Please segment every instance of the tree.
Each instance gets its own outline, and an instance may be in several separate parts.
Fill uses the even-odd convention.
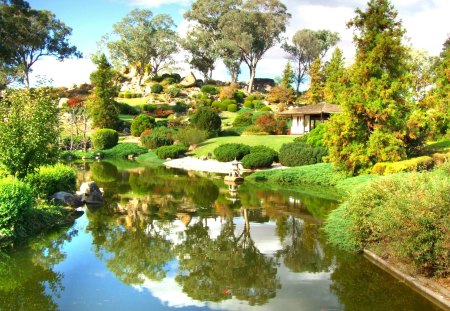
[[[366,11],[356,9],[356,16],[347,24],[356,30],[354,39],[357,49],[355,62],[349,73],[350,85],[341,101],[342,114],[332,117],[330,123],[326,141],[329,151],[329,159],[339,167],[352,174],[359,173],[371,167],[374,163],[388,161],[398,161],[404,159],[423,143],[423,133],[426,127],[424,115],[408,101],[410,89],[408,81],[407,49],[402,44],[402,39],[405,32],[397,18],[397,12],[388,0],[370,0]]]
[[[294,76],[290,62],[288,61],[286,64],[285,68],[284,68],[280,83],[280,86],[287,88],[292,88],[292,83],[294,82],[293,78]]]
[[[99,57],[94,59],[94,62],[97,66],[97,70],[91,73],[90,78],[91,82],[94,87],[94,91],[90,98],[89,105],[89,110],[92,121],[93,127],[117,129],[119,122],[119,105],[114,99],[118,92],[118,89],[114,82],[114,79],[117,74],[111,67],[104,54]]]
[[[342,52],[339,48],[336,48],[332,55],[331,60],[325,65],[324,72],[325,76],[324,97],[325,102],[333,104],[340,104],[340,97],[345,90],[347,82],[346,73],[346,69],[344,65],[344,60]]]
[[[107,42],[107,46],[113,59],[119,62],[135,67],[139,76],[139,85],[148,65],[150,66],[150,74],[153,76],[157,75],[160,70],[169,64],[172,60],[172,55],[178,51],[178,37],[176,33],[173,29],[175,25],[171,17],[166,14],[159,14],[153,17],[153,13],[149,10],[134,9],[122,20],[114,25],[112,34],[108,35],[104,38]],[[113,38],[117,37],[117,40],[111,40],[111,35]]]
[[[197,69],[204,74],[205,79],[210,79],[214,66],[215,60],[220,56],[231,75],[232,82],[236,82],[242,60],[240,50],[235,46],[222,41],[222,34],[219,26],[219,22],[222,16],[228,12],[236,9],[242,4],[242,0],[221,0],[217,1],[211,0],[196,0],[192,5],[191,9],[186,12],[184,16],[187,20],[196,22],[196,26],[192,31],[188,33],[185,44],[185,49],[189,51],[191,55],[190,63],[193,68]],[[198,46],[202,46],[202,52],[196,50],[196,41]],[[202,65],[202,59],[204,60],[206,65]]]
[[[51,97],[49,90],[41,88],[36,90],[20,90],[8,91],[4,97],[0,100],[0,162],[6,169],[9,174],[22,178],[33,171],[40,166],[46,164],[50,164],[56,161],[58,153],[58,148],[57,144],[60,131],[57,106],[55,101]]]
[[[249,0],[245,2],[241,8],[226,13],[220,20],[219,26],[223,36],[223,40],[233,46],[237,47],[241,50],[243,59],[250,71],[250,79],[247,91],[251,92],[253,88],[253,82],[256,75],[256,68],[258,63],[267,51],[281,41],[281,34],[285,31],[287,21],[290,17],[285,5],[277,0]]]
[[[0,48],[0,62],[3,73],[0,79],[5,83],[14,79],[25,82],[26,86],[30,86],[29,76],[32,70],[32,66],[40,59],[45,56],[53,56],[61,61],[72,56],[81,57],[75,46],[71,46],[68,40],[72,30],[59,20],[56,17],[53,13],[45,10],[36,10],[31,8],[27,1],[19,0],[2,0],[0,3],[0,35],[1,39]],[[5,74],[5,69],[8,69]]]
[[[296,91],[299,92],[300,85],[304,80],[308,71],[315,59],[324,57],[328,50],[339,41],[339,37],[338,33],[327,30],[320,30],[316,31],[308,29],[302,29],[295,33],[292,39],[292,46],[285,42],[283,45],[283,49],[289,54],[289,58],[295,63],[295,73]]]
[[[310,68],[308,74],[310,78],[310,87],[306,93],[306,98],[307,104],[317,104],[324,101],[325,74],[321,63],[320,59],[317,58],[313,63]]]

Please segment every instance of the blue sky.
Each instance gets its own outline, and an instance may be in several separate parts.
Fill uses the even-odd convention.
[[[97,49],[97,43],[102,36],[112,31],[112,24],[119,22],[132,8],[148,8],[155,14],[163,13],[170,14],[178,26],[179,35],[184,35],[188,26],[187,22],[183,20],[183,12],[189,8],[193,0],[36,0],[27,0],[33,8],[50,10],[62,21],[74,30],[70,40],[83,54],[85,58],[77,60],[71,59],[61,62],[48,58],[36,63],[33,68],[32,83],[41,77],[51,81],[54,86],[69,86],[75,83],[89,82],[89,73],[95,68],[90,59],[90,54],[95,53]],[[328,29],[339,32],[341,36],[341,40],[338,45],[344,52],[347,62],[351,63],[354,53],[354,47],[352,43],[352,31],[346,28],[346,22],[354,16],[354,10],[358,7],[364,7],[366,0],[282,0],[287,6],[292,16],[284,36],[289,40],[296,31],[305,28],[316,29]],[[443,44],[450,32],[450,20],[448,16],[450,9],[450,0],[391,0],[403,22],[403,26],[407,29],[408,44],[417,49],[423,49],[432,55],[438,55],[442,48]],[[285,53],[277,46],[268,51],[257,67],[257,77],[274,77],[280,75],[287,61]],[[230,79],[222,62],[217,62],[216,69],[213,73],[213,78],[223,80]],[[191,70],[188,65],[184,63],[185,56],[181,54],[177,56],[179,71],[184,74]],[[242,66],[243,71],[240,80],[245,81],[248,77],[248,70]],[[194,72],[200,78],[200,73]]]

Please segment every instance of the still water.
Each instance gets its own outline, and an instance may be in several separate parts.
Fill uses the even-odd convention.
[[[342,253],[326,245],[321,229],[324,216],[338,204],[323,190],[309,190],[302,193],[271,189],[245,183],[237,189],[226,185],[216,176],[206,176],[158,167],[152,168],[133,167],[125,163],[96,162],[79,166],[79,181],[94,180],[105,190],[106,205],[100,208],[90,208],[70,227],[47,233],[21,246],[0,254],[0,310],[256,310],[439,310],[426,300],[358,255]]]

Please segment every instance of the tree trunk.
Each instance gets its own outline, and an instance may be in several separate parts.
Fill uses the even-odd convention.
[[[25,84],[26,82],[26,86],[29,90],[30,86],[29,73],[29,70],[26,70],[25,73],[26,77]]]
[[[256,73],[256,66],[254,65],[250,66],[249,65],[250,73],[250,78],[248,86],[248,91],[250,94],[253,90],[253,86]]]

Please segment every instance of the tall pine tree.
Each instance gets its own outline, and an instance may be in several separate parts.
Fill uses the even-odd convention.
[[[347,82],[346,71],[344,64],[344,60],[342,50],[336,48],[332,55],[332,57],[328,63],[326,64],[324,69],[325,73],[324,98],[325,102],[333,104],[340,104],[340,98],[344,93]]]
[[[397,17],[397,13],[389,0],[369,0],[366,11],[356,10],[356,17],[349,22],[347,26],[355,29],[354,42],[357,48],[355,62],[349,72],[350,84],[341,103],[343,113],[331,119],[327,141],[330,161],[352,174],[359,173],[365,171],[375,163],[386,161],[398,161],[406,158],[408,153],[419,145],[418,138],[424,138],[418,133],[423,125],[422,121],[412,109],[412,105],[406,101],[409,97],[407,50],[402,41],[405,31]],[[411,116],[421,122],[408,123]]]
[[[325,77],[322,64],[318,57],[313,63],[309,69],[308,73],[310,80],[310,87],[307,91],[305,95],[306,99],[306,103],[310,105],[313,104],[317,104],[324,101],[324,95]]]

